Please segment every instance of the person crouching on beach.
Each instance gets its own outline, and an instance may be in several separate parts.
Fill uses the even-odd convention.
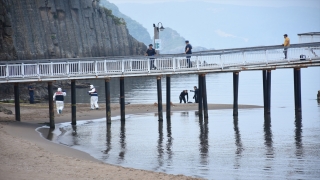
[[[188,90],[183,90],[180,95],[179,97],[180,101],[181,104],[183,99],[184,103],[186,103],[186,99],[185,96],[187,96],[187,103],[188,101]]]
[[[53,96],[53,100],[56,101],[56,106],[58,114],[61,114],[64,107],[64,96],[66,96],[66,92],[62,92],[62,90],[63,89],[59,88],[58,87],[57,92],[55,92]]]
[[[98,102],[98,94],[96,90],[93,85],[90,85],[90,91],[88,91],[88,92],[91,97],[90,102],[92,111],[94,109],[96,109],[98,110],[99,109]]]

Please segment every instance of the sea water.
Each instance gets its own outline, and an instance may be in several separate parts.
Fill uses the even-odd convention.
[[[49,137],[53,142],[62,144],[88,153],[97,159],[110,164],[173,174],[181,174],[208,179],[320,179],[320,105],[316,100],[316,94],[320,87],[320,68],[302,69],[301,75],[302,95],[302,115],[295,114],[294,108],[293,73],[292,69],[272,71],[271,100],[271,116],[264,116],[263,108],[251,109],[239,109],[239,117],[232,117],[232,110],[209,110],[209,120],[200,120],[197,111],[189,111],[173,112],[170,121],[159,122],[156,113],[127,115],[125,123],[121,122],[119,117],[113,117],[111,126],[106,126],[105,118],[94,120],[89,120],[77,122],[77,126],[72,126],[68,123],[57,124],[55,129]],[[263,105],[262,90],[262,71],[240,72],[239,95],[239,104]],[[207,81],[208,103],[217,103],[232,104],[232,74],[207,74]],[[129,81],[126,90],[126,99],[132,103],[151,103],[156,102],[156,80],[153,76],[143,79],[139,78],[138,82]],[[193,75],[172,76],[172,100],[175,104],[179,101],[177,97],[183,89],[190,89],[197,84],[197,76]],[[113,102],[117,102],[117,87],[118,81],[113,81]],[[103,82],[91,81],[99,88],[103,91]],[[193,101],[192,92],[189,96],[189,101]],[[165,87],[162,93],[165,94]]]

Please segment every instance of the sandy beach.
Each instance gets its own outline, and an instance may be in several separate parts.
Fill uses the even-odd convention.
[[[16,122],[14,113],[14,104],[0,104],[1,106],[11,110],[14,114],[10,115],[0,112],[0,180],[15,179],[73,179],[161,179],[165,180],[170,179],[174,180],[199,179],[182,175],[173,175],[162,173],[123,167],[107,164],[95,159],[88,154],[65,146],[53,143],[41,137],[35,129],[49,122],[49,113],[48,104],[43,103],[35,104],[21,104],[21,122]],[[77,120],[86,120],[104,118],[106,113],[105,104],[100,104],[100,110],[90,110],[90,104],[77,104]],[[130,104],[126,106],[126,114],[157,113],[157,104]],[[59,115],[55,111],[55,123],[67,122],[71,122],[71,105],[66,103],[63,113]],[[189,104],[175,104],[171,106],[172,111],[188,111],[197,110],[197,104],[191,103]],[[222,104],[209,104],[207,108],[211,110],[220,109],[232,109],[232,105]],[[118,116],[120,112],[119,104],[111,104],[112,116]],[[261,106],[239,105],[239,109],[261,108]]]

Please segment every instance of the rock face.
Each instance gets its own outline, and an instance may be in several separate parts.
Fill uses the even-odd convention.
[[[6,50],[1,47],[0,54],[0,60],[17,59],[48,59],[63,58],[86,57],[93,57],[133,55],[142,55],[147,48],[144,44],[134,39],[129,33],[124,22],[109,13],[107,9],[100,7],[98,0],[30,0],[26,1],[18,0],[0,0],[0,29],[1,37],[0,45],[5,44]]]
[[[8,8],[5,4],[4,1],[0,0],[0,60],[12,60],[17,59],[17,56],[16,51],[13,45],[13,41],[12,37],[13,31],[9,13],[8,12]]]

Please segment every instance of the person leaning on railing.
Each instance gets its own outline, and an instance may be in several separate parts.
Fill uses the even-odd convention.
[[[283,50],[285,57],[286,60],[287,58],[287,51],[290,45],[290,39],[289,39],[287,34],[284,34],[284,43],[282,44],[284,47],[284,52]]]

